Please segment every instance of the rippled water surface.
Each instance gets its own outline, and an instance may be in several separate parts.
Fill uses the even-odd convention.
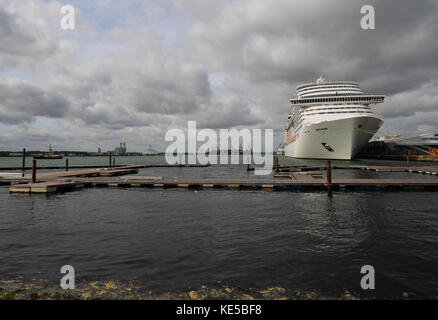
[[[438,296],[438,194],[434,192],[336,192],[329,198],[325,192],[311,193],[255,191],[152,189],[85,189],[73,192],[44,196],[9,195],[7,187],[0,187],[0,277],[5,278],[18,276],[59,279],[61,265],[72,264],[79,278],[88,280],[117,279],[140,279],[151,289],[158,291],[183,289],[221,281],[246,288],[278,286],[300,289],[318,289],[324,292],[360,291],[360,267],[366,264],[373,265],[376,271],[376,289],[373,294],[379,297],[395,297],[407,292],[428,297]],[[244,177],[249,174],[239,166],[210,168],[142,169],[139,174],[154,176],[223,176]],[[362,170],[338,172],[342,175],[367,175]]]

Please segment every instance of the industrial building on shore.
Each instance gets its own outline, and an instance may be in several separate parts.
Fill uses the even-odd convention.
[[[438,161],[438,133],[429,133],[420,135],[407,137],[399,135],[379,137],[374,141],[368,143],[360,152],[357,157],[360,158],[396,159],[404,159],[408,156],[415,160]]]

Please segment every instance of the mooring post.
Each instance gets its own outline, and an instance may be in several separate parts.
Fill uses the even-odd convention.
[[[111,168],[112,164],[112,154],[110,151],[109,156],[109,165]]]
[[[279,165],[278,162],[278,157],[276,156],[274,156],[274,169],[277,170],[278,170]]]
[[[332,180],[331,177],[331,161],[329,160],[327,160],[327,170],[326,168],[327,172],[326,171],[327,179],[327,187],[330,193],[331,189]]]
[[[410,158],[408,154],[407,157],[407,167],[410,167]]]
[[[116,159],[114,155],[113,160],[113,167],[115,167],[115,166],[116,160],[115,162]]]
[[[27,149],[23,148],[22,159],[22,177],[24,177],[25,171],[25,156],[26,150]]]
[[[32,161],[32,183],[35,183],[36,181],[36,173],[37,161],[38,160],[34,159]]]
[[[70,159],[66,158],[65,171],[69,171],[69,160]]]

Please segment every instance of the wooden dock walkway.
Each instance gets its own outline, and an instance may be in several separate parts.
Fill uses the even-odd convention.
[[[423,190],[438,191],[438,179],[429,178],[397,179],[332,179],[330,185],[323,177],[326,168],[321,166],[288,166],[289,171],[275,172],[272,178],[260,178],[256,176],[245,179],[202,179],[180,178],[144,177],[138,176],[118,177],[116,176],[138,173],[138,165],[129,166],[100,169],[95,169],[49,172],[41,172],[37,174],[37,182],[31,183],[31,175],[26,175],[22,178],[14,178],[10,180],[1,179],[0,183],[4,181],[10,185],[9,191],[13,193],[47,193],[67,191],[85,187],[132,188],[174,188],[197,189],[219,189],[242,190],[248,189],[257,190],[309,191],[340,190]],[[373,170],[377,172],[410,172],[436,174],[438,167],[414,167],[350,166],[345,168],[352,169]],[[333,165],[332,169],[339,168]]]
[[[13,185],[9,186],[9,191],[13,193],[49,193],[67,191],[85,187],[86,183],[80,182],[72,182],[54,181],[49,182],[33,183]]]
[[[379,172],[405,172],[425,174],[438,175],[438,166],[373,166],[351,165],[347,166],[337,165],[332,165],[332,170],[341,169],[346,169],[365,170]],[[276,171],[279,172],[295,172],[318,171],[325,170],[327,166],[319,165],[294,165],[290,166],[286,165],[280,165]]]
[[[253,190],[299,191],[326,191],[328,188],[326,180],[307,177],[301,177],[297,179],[284,178],[270,179],[192,179],[179,178],[168,179],[138,179],[96,177],[98,178],[79,178],[74,181],[88,183],[90,187],[127,188],[166,188],[209,189]],[[432,179],[333,179],[330,186],[331,190],[349,190],[353,191],[370,190],[423,190],[438,191],[438,180]]]
[[[108,165],[69,165],[68,168],[71,169],[89,169],[110,168],[114,169],[117,168],[134,167],[139,169],[142,168],[160,168],[183,167],[191,167],[195,168],[200,167],[209,167],[209,164],[203,165],[205,164],[183,164],[179,165],[179,164],[175,165],[165,164],[137,164],[133,165],[117,165],[109,167]],[[66,168],[64,164],[63,166],[42,166],[38,169],[49,170],[62,170]],[[0,171],[20,171],[24,168],[20,167],[0,167]],[[30,170],[33,168],[26,165],[25,170]]]
[[[37,179],[42,181],[54,179],[74,177],[81,177],[104,176],[113,176],[127,174],[138,173],[138,169],[131,167],[118,167],[120,168],[99,169],[77,170],[68,171],[46,172],[41,172],[37,174]],[[27,174],[24,178],[31,178],[31,174]]]
[[[4,182],[10,185],[9,190],[10,192],[31,193],[47,193],[75,189],[87,185],[87,183],[71,181],[72,178],[87,177],[85,178],[102,176],[107,177],[138,173],[138,169],[131,167],[117,167],[119,168],[99,169],[78,170],[51,172],[41,172],[36,175],[36,181],[31,183],[32,179],[31,175],[24,175],[24,177],[15,177]]]

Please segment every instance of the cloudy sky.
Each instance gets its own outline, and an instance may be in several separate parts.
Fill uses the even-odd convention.
[[[112,149],[121,141],[126,141],[129,151],[144,151],[150,143],[155,149],[164,150],[166,130],[177,127],[186,128],[188,120],[196,120],[199,128],[274,128],[276,145],[280,142],[285,119],[290,110],[288,99],[292,97],[296,85],[313,81],[321,75],[332,80],[357,81],[366,92],[387,95],[386,103],[374,107],[376,112],[384,117],[385,123],[377,135],[397,133],[411,135],[438,131],[438,1],[434,0],[202,0],[138,0],[126,1],[110,0],[84,1],[0,0],[0,150],[43,149],[50,143],[58,150],[81,150],[96,151],[99,146],[104,150]],[[376,30],[362,30],[360,8],[366,4],[374,5],[376,13]],[[62,30],[60,7],[71,3],[76,9],[75,30]]]

